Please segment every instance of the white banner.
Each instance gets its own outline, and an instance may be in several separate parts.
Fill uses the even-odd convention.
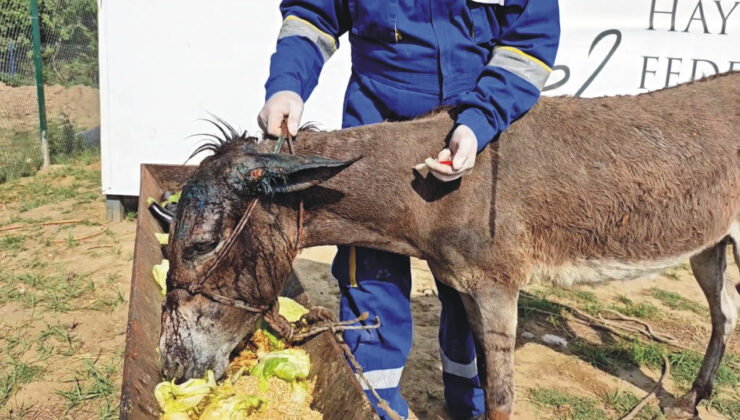
[[[587,97],[611,95],[634,94],[667,87],[717,73],[740,69],[740,1],[730,0],[625,0],[617,1],[595,0],[568,0],[560,2],[562,30],[561,43],[554,71],[546,87],[548,95],[573,95]]]
[[[197,143],[192,134],[214,130],[201,120],[212,113],[249,132],[257,132],[256,116],[264,101],[264,84],[281,22],[278,0],[267,1],[217,0],[206,2],[191,0],[147,0],[105,1],[99,0],[103,192],[110,195],[138,195],[140,163],[183,163]],[[561,44],[555,68],[546,88],[546,95],[574,95],[583,97],[634,94],[662,88],[731,69],[740,70],[740,0],[564,0],[560,2],[562,34]],[[325,129],[340,128],[342,98],[350,72],[349,42],[344,36],[339,50],[325,65],[318,87],[306,105],[304,121],[319,121]]]

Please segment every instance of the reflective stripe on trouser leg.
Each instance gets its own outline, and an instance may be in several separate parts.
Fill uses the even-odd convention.
[[[445,401],[447,409],[454,418],[463,418],[475,416],[485,412],[484,395],[477,373],[477,360],[473,338],[462,301],[458,292],[450,287],[437,281],[438,295],[442,306],[439,333],[440,354],[443,366],[443,377]]]
[[[341,292],[340,305],[340,320],[356,319],[363,311],[370,315],[369,324],[377,314],[381,320],[381,327],[376,330],[367,330],[345,331],[343,335],[354,356],[362,367],[365,375],[379,394],[400,415],[404,417],[408,416],[408,407],[399,391],[401,374],[412,344],[412,322],[409,299],[411,284],[409,257],[355,246],[355,270],[356,286],[350,285],[350,247],[340,246],[332,266],[332,273],[338,280]],[[372,403],[376,403],[369,390],[365,390]],[[376,407],[376,411],[384,418],[385,413]]]

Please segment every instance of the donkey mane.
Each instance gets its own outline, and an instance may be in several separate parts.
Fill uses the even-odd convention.
[[[246,130],[241,133],[230,124],[221,118],[211,114],[211,118],[202,120],[214,125],[222,135],[207,133],[200,133],[189,137],[199,136],[203,136],[204,143],[197,147],[188,158],[188,161],[200,153],[206,151],[210,151],[214,153],[208,157],[217,157],[223,154],[228,150],[228,146],[232,144],[251,143],[255,144],[267,137],[263,132],[261,137],[254,136],[250,136]],[[306,122],[299,129],[299,133],[308,132],[316,132],[320,131],[318,122]]]

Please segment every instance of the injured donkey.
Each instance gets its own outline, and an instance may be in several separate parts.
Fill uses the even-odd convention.
[[[510,418],[514,401],[513,364],[519,289],[535,277],[563,284],[629,279],[655,273],[689,258],[696,278],[708,299],[712,321],[712,334],[702,367],[690,391],[678,401],[673,413],[693,417],[697,403],[711,394],[713,380],[738,316],[740,294],[725,278],[726,245],[740,241],[740,74],[730,74],[639,96],[594,99],[546,98],[478,156],[476,169],[463,179],[447,184],[409,169],[439,149],[455,120],[445,111],[408,122],[379,124],[332,132],[303,132],[293,146],[297,156],[271,154],[276,142],[251,140],[232,132],[202,164],[184,189],[170,238],[170,269],[167,298],[163,307],[160,349],[165,375],[172,378],[201,376],[207,368],[223,374],[229,352],[253,329],[259,312],[276,313],[275,303],[299,246],[361,245],[426,259],[436,278],[460,291],[479,347],[479,371],[485,392],[488,419]],[[249,204],[249,215],[240,235],[229,241]]]

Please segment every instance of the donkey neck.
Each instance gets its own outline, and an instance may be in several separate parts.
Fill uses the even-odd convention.
[[[339,160],[360,159],[343,171],[320,185],[302,193],[306,211],[303,246],[332,245],[359,245],[419,257],[425,256],[425,245],[433,234],[435,215],[444,211],[444,203],[427,200],[422,196],[427,192],[439,192],[440,197],[444,196],[444,190],[454,190],[454,186],[447,186],[435,180],[425,179],[411,168],[430,156],[435,156],[443,146],[454,121],[445,111],[427,117],[403,123],[384,123],[331,132],[301,133],[295,145],[296,153],[317,155]]]

